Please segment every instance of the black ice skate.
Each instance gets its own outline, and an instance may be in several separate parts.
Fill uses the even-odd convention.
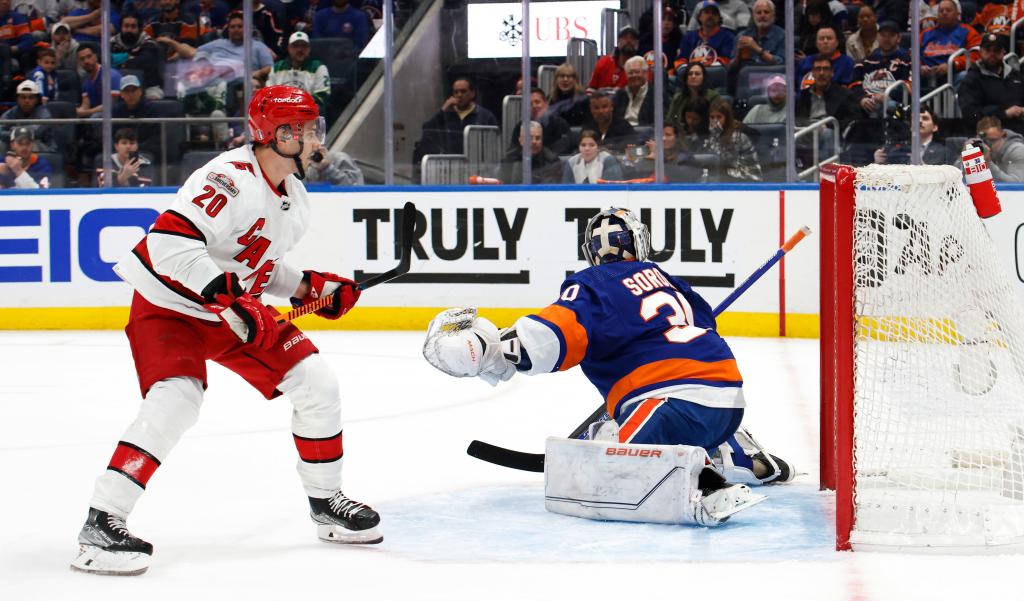
[[[124,519],[91,507],[87,519],[78,537],[80,548],[78,555],[71,564],[72,569],[91,573],[107,575],[138,575],[144,573],[148,568],[153,549],[151,544],[132,535],[127,528]]]
[[[339,490],[329,498],[309,498],[312,520],[318,525],[317,532],[320,539],[327,542],[351,544],[374,544],[382,542],[383,536],[377,527],[380,521],[379,514],[367,505],[349,499]]]

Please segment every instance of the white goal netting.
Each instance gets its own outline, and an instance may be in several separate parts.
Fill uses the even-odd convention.
[[[855,313],[856,317],[854,419],[855,519],[851,540],[854,546],[1008,549],[1007,545],[1024,544],[1024,313],[982,221],[977,216],[959,170],[951,167],[872,166],[858,170],[855,182]]]

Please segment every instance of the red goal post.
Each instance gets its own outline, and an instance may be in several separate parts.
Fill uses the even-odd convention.
[[[836,490],[836,549],[841,550],[902,550],[964,553],[1024,551],[1024,311],[956,168],[945,166],[872,166],[861,168],[830,164],[822,170],[820,182],[820,335],[820,481],[822,490]]]

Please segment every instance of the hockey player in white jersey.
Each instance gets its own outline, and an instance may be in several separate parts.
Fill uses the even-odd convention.
[[[333,302],[315,313],[330,320],[339,318],[355,305],[360,291],[351,280],[332,274],[298,269],[283,262],[284,255],[299,241],[310,223],[309,199],[301,180],[307,167],[324,142],[325,124],[311,95],[291,86],[269,86],[255,93],[248,108],[248,125],[254,143],[223,153],[193,173],[179,191],[171,207],[159,216],[149,232],[114,270],[135,289],[127,330],[143,399],[137,418],[120,438],[105,472],[97,479],[87,518],[79,536],[80,551],[71,566],[82,571],[105,574],[140,574],[148,568],[153,546],[130,533],[125,522],[153,474],[187,430],[197,421],[206,383],[206,360],[213,360],[239,374],[268,399],[285,394],[294,406],[291,428],[299,457],[298,471],[320,539],[333,543],[380,543],[379,515],[367,505],[349,499],[340,491],[343,452],[339,384],[311,341],[292,324],[276,324],[277,311],[261,301],[263,293],[304,304],[336,291]]]

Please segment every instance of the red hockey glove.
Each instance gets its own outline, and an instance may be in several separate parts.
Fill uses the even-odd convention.
[[[358,301],[361,291],[356,283],[349,279],[330,273],[305,270],[302,282],[307,285],[307,292],[303,298],[291,298],[292,305],[296,307],[304,305],[317,300],[336,291],[331,303],[320,309],[316,310],[315,314],[328,319],[337,319],[349,311]]]
[[[241,287],[237,275],[233,273],[224,273],[213,280],[202,290],[202,295],[206,302],[205,307],[219,317],[243,343],[255,345],[268,351],[278,339],[278,327],[276,323],[276,312],[252,296]]]

